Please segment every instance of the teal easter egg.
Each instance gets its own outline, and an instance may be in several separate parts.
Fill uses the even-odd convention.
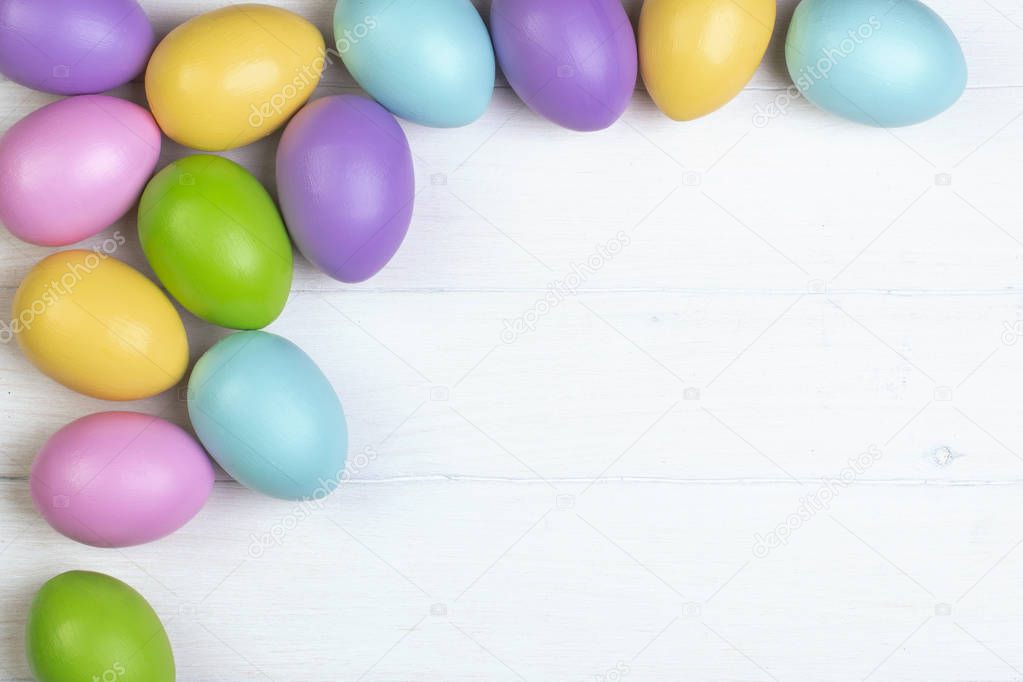
[[[347,453],[347,426],[341,403],[330,383],[312,359],[296,345],[280,336],[260,331],[249,331],[228,335],[205,353],[196,364],[188,383],[188,412],[194,430],[207,451],[227,473],[245,486],[274,497],[292,500],[323,498],[334,490],[342,479]]]
[[[967,85],[967,66],[960,46],[953,32],[937,14],[917,0],[802,0],[794,13],[787,36],[785,51],[789,73],[803,95],[820,108],[860,123],[882,127],[896,127],[916,124],[938,115],[958,100]]]
[[[433,127],[459,127],[470,123],[482,115],[491,99],[495,81],[495,58],[489,34],[477,10],[469,0],[337,0],[333,22],[337,50],[350,73],[366,92],[395,115],[413,122]]]

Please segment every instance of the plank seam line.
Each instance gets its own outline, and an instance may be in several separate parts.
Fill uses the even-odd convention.
[[[770,478],[689,478],[623,476],[598,478],[598,484],[623,483],[703,486],[766,486],[783,485],[790,487],[825,485],[830,482],[843,488],[860,487],[998,487],[1023,485],[1023,479],[923,479],[907,478],[885,479],[859,479],[846,484],[835,477],[821,476],[805,477],[798,483],[784,477]],[[351,479],[344,482],[342,486],[361,485],[380,485],[414,483],[505,483],[520,485],[544,485],[552,484],[581,485],[593,482],[592,478],[577,477],[547,478],[543,480],[528,478],[460,475],[422,475],[418,476],[398,476],[373,479]],[[15,475],[0,476],[0,482],[28,483],[28,476]],[[226,487],[242,487],[236,481],[229,479],[217,479],[214,484]]]
[[[638,287],[634,288],[582,288],[575,290],[574,295],[597,295],[664,294],[694,296],[741,295],[789,296],[805,294],[809,296],[881,296],[904,297],[976,296],[980,297],[1019,296],[1023,288],[1012,287],[995,289],[870,289],[864,288],[832,289],[822,292],[808,292],[802,289],[769,289],[717,288],[713,289]],[[458,288],[425,286],[421,287],[371,287],[355,289],[320,289],[295,287],[291,290],[293,294],[344,294],[348,296],[364,294],[383,295],[404,294],[545,294],[551,289],[542,287],[524,287]],[[13,292],[17,290],[17,285],[0,285],[0,291]]]

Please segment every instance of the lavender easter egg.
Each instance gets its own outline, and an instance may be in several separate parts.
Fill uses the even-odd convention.
[[[103,412],[81,418],[60,429],[42,447],[31,469],[30,486],[34,504],[50,525],[63,534],[85,544],[104,547],[124,547],[152,541],[171,533],[189,521],[203,506],[212,490],[214,474],[211,462],[195,439],[179,427],[160,418],[133,412]]]
[[[142,71],[154,45],[154,33],[146,14],[135,0],[0,0],[0,72],[9,79],[36,90],[65,95],[100,93],[128,82]]]
[[[11,127],[0,141],[0,220],[15,237],[37,245],[60,246],[78,242],[103,230],[119,219],[133,206],[154,169],[160,154],[161,140],[159,128],[148,111],[129,101],[102,95],[84,95],[57,101],[33,112]]]
[[[291,121],[284,132],[277,153],[276,172],[279,200],[288,230],[301,252],[314,266],[337,280],[352,283],[366,280],[383,268],[399,248],[408,230],[414,202],[414,176],[411,152],[404,133],[391,113],[373,101],[352,94],[321,98],[306,106]]]
[[[490,27],[498,62],[509,83],[522,100],[537,113],[567,128],[582,131],[600,130],[611,125],[622,115],[634,90],[637,77],[637,46],[632,26],[619,0],[493,0],[490,15]]]

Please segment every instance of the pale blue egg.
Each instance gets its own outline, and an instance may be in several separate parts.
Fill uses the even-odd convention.
[[[434,127],[457,127],[471,123],[483,114],[492,96],[495,76],[495,58],[489,34],[478,12],[469,0],[337,0],[333,22],[337,48],[346,67],[364,90],[392,113],[410,121]]]
[[[335,489],[343,477],[347,451],[347,428],[342,406],[330,383],[310,357],[297,346],[283,337],[260,331],[234,333],[221,340],[202,356],[192,372],[188,386],[188,412],[194,430],[207,451],[227,473],[245,486],[274,497],[292,500],[322,498]]]
[[[802,0],[795,12],[788,31],[785,52],[789,73],[803,95],[822,109],[865,124],[883,127],[895,127],[916,124],[938,115],[958,100],[967,85],[967,67],[960,45],[950,28],[936,13],[917,0]]]

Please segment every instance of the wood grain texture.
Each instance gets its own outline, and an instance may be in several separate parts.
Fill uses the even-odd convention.
[[[502,82],[485,117],[463,130],[434,130],[402,122],[416,158],[418,199],[410,238],[388,269],[356,287],[327,280],[299,258],[292,298],[272,330],[297,342],[321,365],[345,403],[352,437],[351,480],[322,506],[283,504],[244,490],[221,474],[208,508],[181,532],[152,545],[117,552],[79,546],[51,530],[31,507],[26,480],[34,453],[55,429],[84,414],[118,406],[157,414],[188,426],[181,390],[124,407],[76,396],[37,373],[11,343],[0,344],[0,603],[0,680],[27,680],[22,631],[30,595],[51,575],[74,567],[105,571],[141,589],[166,621],[183,680],[1021,680],[1023,455],[1018,378],[1023,370],[1023,195],[1023,6],[1010,0],[930,2],[961,38],[970,68],[969,90],[950,112],[920,127],[885,132],[843,122],[789,96],[781,43],[795,0],[781,0],[776,38],[754,80],[729,106],[705,119],[681,125],[662,116],[640,89],[621,122],[601,134],[571,134],[533,115]],[[7,310],[20,278],[48,251],[1,233],[0,310]],[[54,98],[0,81],[0,130]],[[220,3],[211,0],[145,0],[159,33]],[[252,170],[271,190],[276,137],[226,154]],[[116,255],[149,274],[130,216],[88,244],[122,233],[128,240]],[[293,0],[276,2],[313,20],[328,38],[332,2]],[[185,315],[194,360],[224,333]],[[333,64],[316,95],[358,91],[340,64]],[[160,166],[189,152],[167,140]],[[115,93],[143,103],[140,82]],[[625,0],[634,20],[641,2]],[[771,104],[786,111],[766,119]]]

